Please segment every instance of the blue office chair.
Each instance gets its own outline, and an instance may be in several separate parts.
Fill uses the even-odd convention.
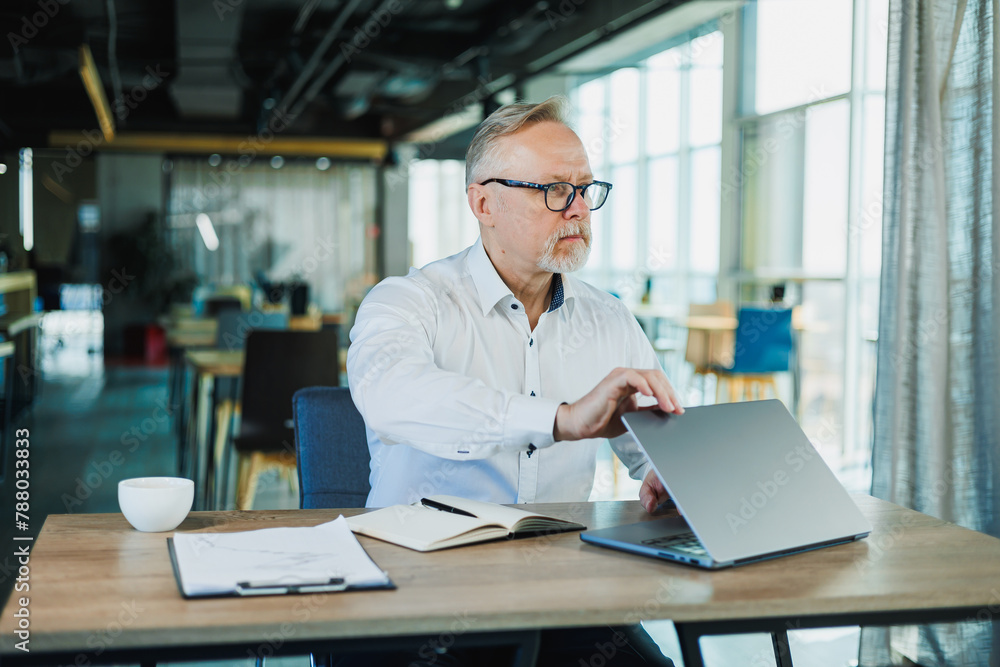
[[[309,387],[297,391],[293,397],[293,413],[301,509],[364,507],[369,491],[370,458],[365,424],[346,387]]]
[[[791,356],[794,350],[792,331],[792,308],[779,308],[744,307],[739,309],[732,367],[715,367],[719,381],[717,385],[716,402],[720,399],[723,382],[728,386],[728,398],[730,402],[765,398],[766,390],[770,389],[774,396],[778,397],[774,373],[790,371],[791,367]]]
[[[301,389],[294,394],[292,401],[301,509],[364,507],[369,493],[370,458],[365,424],[352,399],[349,388],[316,386]],[[327,653],[310,653],[310,667],[332,667],[340,662],[338,657]]]

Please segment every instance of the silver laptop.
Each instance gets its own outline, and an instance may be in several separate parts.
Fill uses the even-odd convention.
[[[669,415],[657,410],[628,413],[622,420],[650,461],[682,516],[583,532],[580,537],[586,542],[712,569],[723,568],[860,539],[870,534],[871,526],[782,403],[778,399],[688,408],[683,415]]]

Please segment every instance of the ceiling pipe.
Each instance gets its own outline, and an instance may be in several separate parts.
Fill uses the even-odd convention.
[[[310,57],[305,66],[284,96],[272,111],[272,117],[276,117],[280,113],[285,113],[296,101],[300,93],[318,67],[323,57],[337,38],[347,21],[363,0],[350,0],[334,20],[321,41]]]
[[[301,99],[297,102],[290,115],[289,122],[290,124],[319,93],[334,74],[342,67],[346,60],[345,53],[341,50],[311,84]],[[379,7],[372,12],[372,16],[380,16],[388,12],[390,5],[398,4],[400,0],[383,0]],[[369,36],[370,41],[374,41],[377,36]],[[378,35],[382,34],[381,30]]]
[[[107,10],[109,28],[108,45],[108,63],[110,72],[112,91],[112,105],[113,109],[117,109],[120,97],[122,96],[123,89],[116,52],[118,25],[115,0],[107,0],[106,4]],[[124,125],[124,114],[119,116],[120,125]]]

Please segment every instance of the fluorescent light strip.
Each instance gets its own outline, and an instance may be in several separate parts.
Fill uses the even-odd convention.
[[[219,246],[219,240],[212,223],[208,215],[204,213],[201,213],[196,216],[196,224],[207,249],[214,252]]]
[[[31,148],[23,148],[20,152],[20,167],[19,171],[20,191],[20,212],[19,225],[23,240],[23,246],[26,251],[31,251],[33,247],[33,152]]]
[[[93,59],[91,51],[88,45],[84,44],[79,47],[79,73],[96,113],[103,135],[108,142],[113,141],[115,136],[115,126],[109,103],[105,93],[103,85]]]

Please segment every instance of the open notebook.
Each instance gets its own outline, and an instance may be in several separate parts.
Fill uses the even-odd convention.
[[[348,524],[353,532],[390,542],[419,551],[430,551],[491,540],[586,529],[584,525],[555,517],[533,513],[497,504],[444,495],[435,495],[410,505],[396,505],[348,518]]]

